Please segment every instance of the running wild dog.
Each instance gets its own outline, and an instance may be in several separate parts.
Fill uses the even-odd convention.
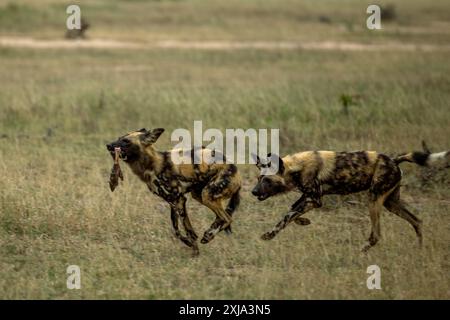
[[[301,225],[310,224],[309,220],[300,216],[311,210],[322,206],[322,196],[332,194],[349,194],[367,190],[369,194],[369,210],[372,229],[368,240],[369,244],[362,251],[367,251],[380,240],[380,213],[383,206],[391,212],[404,219],[412,225],[417,235],[420,245],[422,241],[422,222],[405,207],[405,203],[400,198],[400,183],[402,174],[398,164],[404,161],[411,161],[423,166],[432,161],[433,155],[420,156],[416,153],[407,154],[394,159],[382,154],[372,151],[346,152],[320,151],[306,151],[280,158],[275,155],[268,154],[268,159],[263,161],[255,155],[257,166],[260,170],[276,164],[278,170],[276,175],[259,174],[258,181],[251,193],[261,201],[265,200],[269,197],[295,190],[299,191],[303,194],[292,206],[290,210],[278,224],[270,231],[262,235],[263,240],[271,240],[292,221]]]
[[[176,237],[193,249],[194,255],[198,254],[197,236],[190,222],[186,209],[186,194],[190,193],[193,198],[213,211],[216,215],[216,219],[204,234],[201,243],[205,244],[212,240],[218,232],[224,230],[231,234],[232,215],[239,204],[240,198],[241,179],[236,166],[232,164],[209,163],[201,160],[201,164],[194,164],[194,157],[211,157],[214,152],[208,149],[191,150],[189,154],[191,158],[191,164],[175,164],[171,158],[172,151],[157,151],[153,146],[165,129],[158,128],[151,130],[143,129],[129,133],[108,144],[107,149],[114,158],[116,148],[120,148],[119,157],[128,164],[132,171],[146,184],[150,191],[167,201],[170,206],[172,224]],[[182,235],[178,226],[180,218],[187,235]],[[224,201],[228,201],[225,209]]]

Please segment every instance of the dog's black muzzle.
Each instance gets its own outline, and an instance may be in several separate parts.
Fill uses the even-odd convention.
[[[264,194],[260,193],[258,189],[257,190],[256,188],[252,190],[252,195],[256,197],[257,197],[258,200],[261,201],[265,200],[270,197],[270,194]]]

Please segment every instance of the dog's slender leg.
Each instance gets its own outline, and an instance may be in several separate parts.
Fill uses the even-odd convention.
[[[187,214],[186,203],[186,198],[183,197],[182,204],[182,210],[180,215],[182,219],[183,223],[183,225],[189,238],[190,238],[195,241],[198,237],[194,230],[192,226],[189,218]]]
[[[216,234],[223,230],[228,226],[229,226],[231,222],[231,218],[228,214],[224,209],[222,204],[222,200],[218,199],[214,201],[203,201],[205,205],[209,208],[216,214],[216,218],[210,227],[206,230],[202,239],[201,238],[201,243],[205,244],[209,242],[214,238]]]
[[[176,209],[171,206],[171,219],[173,228],[175,232],[175,236],[179,239],[185,244],[190,247],[192,247],[192,242],[186,237],[182,235],[179,229],[178,224],[178,220],[179,216],[176,210]]]
[[[224,222],[221,226],[220,231],[224,230],[225,229],[230,226],[231,222],[232,224],[232,219],[231,215],[226,212],[223,208],[220,208],[219,210],[221,217],[222,220],[224,220]]]
[[[224,221],[220,218],[217,215],[216,218],[214,222],[211,225],[205,232],[203,238],[201,239],[201,243],[204,244],[205,244],[211,241],[215,236],[218,233],[222,230],[222,226],[224,225]]]
[[[370,242],[361,250],[366,253],[371,247],[375,246],[381,237],[380,226],[380,218],[381,210],[385,202],[393,194],[394,194],[399,187],[401,178],[401,172],[399,168],[391,159],[384,156],[378,159],[378,163],[373,174],[371,185],[369,189],[369,211],[371,223],[371,233],[368,241]]]
[[[231,198],[239,190],[240,186],[239,178],[236,178],[237,167],[231,165],[228,169],[220,173],[203,188],[201,195],[201,202],[215,213],[217,217],[223,221],[218,232],[228,228],[232,221],[231,213],[224,209],[223,201]],[[209,242],[212,238],[208,240],[204,237],[205,242],[201,242],[203,243]]]
[[[373,187],[369,192],[370,201],[369,202],[369,211],[371,223],[371,228],[372,228],[370,236],[368,240],[369,244],[365,246],[362,250],[363,252],[367,252],[371,247],[375,246],[381,237],[380,218],[381,210],[383,205],[386,202],[390,195],[394,194],[399,186],[398,184],[383,194],[379,195],[374,194]]]
[[[303,204],[306,200],[306,194],[315,205],[316,209],[322,206],[321,196],[322,198],[322,188],[319,180],[315,176],[311,176],[310,178],[306,180],[301,184],[297,186],[299,190],[303,193],[299,200],[296,201],[291,208],[292,211],[301,211]],[[308,225],[311,223],[309,219],[298,216],[294,220],[295,223],[299,225]]]
[[[218,233],[226,228],[231,224],[232,220],[231,216],[227,213],[223,207],[223,202],[221,198],[213,199],[207,188],[202,193],[202,203],[214,212],[216,216],[215,220],[210,227],[205,232],[201,241],[202,244],[205,244],[211,241],[215,236]]]
[[[370,248],[376,245],[380,238],[381,237],[380,226],[381,201],[378,199],[379,200],[371,201],[369,204],[369,211],[371,223],[371,228],[372,228],[370,236],[368,240],[369,244],[363,248],[363,252],[367,252]]]
[[[305,201],[306,203],[307,198],[305,194],[301,194],[303,195],[291,206],[291,211],[299,211],[303,210],[303,209],[305,205]]]
[[[418,218],[406,208],[405,203],[400,198],[400,186],[398,189],[393,192],[387,199],[384,205],[386,209],[409,222],[413,227],[415,231],[419,241],[419,245],[422,245],[423,240],[422,239],[422,221]]]
[[[302,197],[293,204],[291,208],[291,211],[297,211],[301,210],[304,205],[304,203],[303,203],[306,199],[307,198],[302,195]],[[298,217],[294,219],[294,223],[298,224],[299,225],[308,225],[311,223],[309,219],[298,216]]]
[[[226,228],[230,225],[232,221],[232,217],[227,213],[223,207],[221,200],[218,200],[213,203],[207,204],[206,204],[216,215],[223,223],[220,226],[220,231]]]
[[[306,200],[306,195],[302,195],[302,197],[291,207],[296,211],[290,210],[284,217],[275,227],[275,228],[270,231],[263,234],[261,238],[264,240],[271,240],[283,229],[292,221],[298,219],[302,215],[311,210],[318,207],[316,201],[312,201]]]
[[[194,255],[198,255],[199,253],[199,251],[198,247],[197,240],[198,237],[193,228],[191,224],[188,216],[186,211],[185,210],[181,216],[181,217],[183,221],[183,224],[189,239],[190,242],[191,240],[193,251],[194,251]]]
[[[193,248],[194,255],[198,255],[199,251],[198,246],[196,240],[198,236],[196,234],[190,222],[189,218],[187,214],[186,205],[186,198],[183,196],[178,199],[178,200],[175,205],[176,209],[176,211],[181,218],[182,219],[184,228],[186,232],[188,241],[191,243],[191,247]]]

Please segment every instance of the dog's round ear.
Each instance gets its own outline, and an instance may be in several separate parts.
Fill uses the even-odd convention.
[[[429,154],[433,153],[431,151],[424,140],[422,140],[422,146],[423,150],[425,153]]]
[[[251,156],[255,164],[256,164],[260,163],[260,159],[258,155],[254,153],[251,153]]]
[[[161,128],[157,128],[150,131],[145,131],[143,135],[140,136],[141,143],[142,143],[147,146],[155,143],[160,136],[165,130],[166,129]]]
[[[264,165],[262,165],[260,157],[256,154],[252,153],[251,155],[254,163],[255,163],[259,170],[260,169],[262,169],[260,168]]]
[[[284,173],[285,169],[285,167],[283,161],[278,155],[270,153],[269,152],[267,156],[270,163],[271,164],[270,166],[275,172],[281,175]]]

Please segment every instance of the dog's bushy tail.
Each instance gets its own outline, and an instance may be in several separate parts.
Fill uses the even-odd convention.
[[[231,217],[235,211],[239,206],[240,202],[240,187],[232,196],[229,201],[227,206],[225,210]],[[232,232],[231,225],[230,225],[223,230],[228,234],[231,234]]]
[[[418,151],[414,151],[416,152],[412,152],[400,155],[393,159],[396,164],[399,164],[403,162],[408,162],[415,163],[421,166],[427,166],[427,162],[429,157],[430,157],[431,153],[422,152]]]
[[[433,167],[450,168],[450,151],[435,153],[416,151],[412,152],[400,155],[393,159],[396,164],[399,164],[403,162],[410,162],[415,163],[421,166],[429,167]]]
[[[399,164],[405,161],[415,163],[421,166],[427,167],[442,168],[450,168],[450,151],[439,152],[434,154],[423,139],[422,141],[422,147],[423,151],[416,151],[408,153],[402,154],[393,159],[396,164]]]

